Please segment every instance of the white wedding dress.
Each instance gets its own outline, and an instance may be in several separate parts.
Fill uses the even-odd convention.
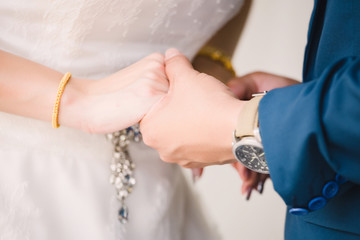
[[[20,117],[0,112],[0,240],[7,240],[86,240],[209,240],[217,238],[187,184],[178,166],[162,162],[155,151],[140,143],[131,143],[129,147],[130,155],[137,166],[135,174],[137,182],[133,191],[126,200],[129,210],[129,222],[125,225],[118,222],[117,215],[119,206],[113,186],[109,184],[110,164],[113,146],[103,135],[92,135],[76,130],[64,127],[54,130],[49,123]],[[242,4],[242,0],[0,0],[0,48],[4,50],[42,64],[62,72],[71,72],[73,76],[98,79],[119,70],[153,52],[163,52],[170,47],[177,47],[191,59],[210,36],[237,12]]]

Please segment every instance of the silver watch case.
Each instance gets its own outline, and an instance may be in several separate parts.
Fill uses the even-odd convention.
[[[269,170],[265,158],[265,156],[262,144],[254,137],[248,136],[250,137],[243,137],[240,139],[235,136],[235,132],[234,130],[233,153],[234,155],[239,162],[249,169],[253,171],[265,174],[269,174]]]

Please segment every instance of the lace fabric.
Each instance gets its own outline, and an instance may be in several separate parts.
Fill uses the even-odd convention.
[[[0,25],[2,29],[0,36],[1,48],[64,72],[69,71],[75,76],[96,78],[101,77],[118,70],[155,51],[163,52],[170,47],[177,47],[191,59],[203,43],[238,10],[243,2],[238,0],[135,0],[112,1],[88,0],[55,0],[51,1],[41,0],[32,1],[22,0],[13,1],[2,1],[1,8]]]
[[[30,233],[31,231],[29,223],[40,216],[39,209],[33,206],[31,202],[27,202],[24,197],[26,193],[28,186],[27,182],[23,182],[15,186],[10,186],[1,189],[0,200],[0,207],[1,205],[0,214],[0,225],[1,229],[0,234],[0,239],[22,239],[26,240],[30,239]]]

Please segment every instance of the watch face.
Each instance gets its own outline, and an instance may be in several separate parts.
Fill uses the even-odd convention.
[[[251,145],[241,145],[236,147],[235,153],[238,160],[245,166],[251,170],[262,173],[269,173],[269,170],[267,164],[265,160],[265,157],[263,149],[259,147]]]

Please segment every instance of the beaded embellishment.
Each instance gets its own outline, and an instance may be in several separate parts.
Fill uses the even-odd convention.
[[[125,201],[128,196],[132,191],[136,183],[136,180],[134,176],[135,165],[130,156],[128,150],[128,146],[131,141],[140,142],[142,138],[141,139],[141,134],[139,129],[139,125],[135,125],[126,129],[112,133],[107,135],[107,138],[113,143],[114,149],[112,159],[110,166],[110,184],[114,185],[116,196],[120,203],[120,207],[118,211],[118,218],[121,223],[128,223],[129,211]]]

